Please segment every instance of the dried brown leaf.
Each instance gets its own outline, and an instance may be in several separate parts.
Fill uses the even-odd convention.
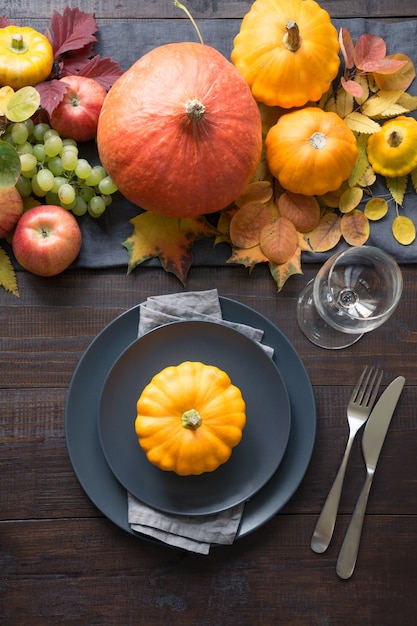
[[[278,198],[278,208],[280,216],[285,217],[291,221],[299,232],[307,232],[316,227],[320,219],[320,207],[317,199],[313,196],[307,196],[300,194],[285,192]]]
[[[359,205],[362,200],[363,196],[363,189],[358,187],[354,187],[346,190],[341,196],[339,206],[339,210],[343,213],[347,213],[353,210]]]
[[[327,213],[321,218],[317,227],[304,236],[309,243],[311,250],[317,252],[326,252],[336,246],[340,240],[341,236],[341,228],[340,224],[341,220],[335,213]]]
[[[297,231],[292,222],[284,217],[275,217],[269,224],[265,225],[260,234],[260,246],[262,251],[269,260],[274,263],[279,264],[287,262],[294,254],[298,246],[298,236]]]
[[[268,205],[262,202],[253,201],[241,207],[233,216],[230,223],[230,239],[233,246],[240,248],[250,248],[260,243],[260,234],[263,227],[272,221],[273,216],[271,210]]]
[[[362,211],[356,209],[342,216],[341,221],[341,232],[343,237],[348,244],[354,246],[359,246],[365,244],[369,237],[370,229],[369,221]]]

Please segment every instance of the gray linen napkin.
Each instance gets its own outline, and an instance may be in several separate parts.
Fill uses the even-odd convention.
[[[157,539],[170,545],[201,554],[208,554],[212,544],[232,544],[237,533],[244,508],[244,503],[216,514],[203,516],[185,516],[168,514],[152,509],[128,493],[128,521],[133,530]],[[263,336],[263,331],[243,324],[223,320],[220,302],[216,289],[193,292],[186,292],[150,297],[140,307],[140,317],[138,329],[138,337],[163,324],[185,320],[201,320],[214,321],[236,329],[260,344],[269,356],[273,356],[273,348],[260,343]]]

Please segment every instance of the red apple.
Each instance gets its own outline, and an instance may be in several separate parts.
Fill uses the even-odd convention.
[[[0,238],[7,236],[13,229],[17,223],[23,212],[23,202],[21,197],[15,186],[9,187],[0,187]]]
[[[78,142],[84,142],[93,139],[96,135],[98,120],[103,103],[107,93],[104,87],[99,83],[93,79],[87,77],[76,75],[62,77],[59,82],[67,84],[67,90],[63,99],[54,110],[51,115],[51,126],[58,131],[61,137],[73,139]]]
[[[40,205],[30,209],[24,213],[18,222],[12,240],[12,248],[16,259],[23,268],[34,274],[41,276],[53,276],[62,272],[75,260],[79,253],[82,241],[82,235],[77,221],[72,213],[62,207],[53,205]]]

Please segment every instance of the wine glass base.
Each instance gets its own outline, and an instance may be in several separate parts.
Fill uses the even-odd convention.
[[[300,294],[297,303],[297,320],[300,328],[303,333],[313,344],[326,349],[340,349],[351,346],[359,340],[364,334],[350,334],[339,331],[328,325],[318,313],[313,300],[313,290],[314,278],[305,287]]]

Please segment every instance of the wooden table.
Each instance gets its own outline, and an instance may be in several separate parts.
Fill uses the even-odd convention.
[[[307,341],[298,330],[294,317],[297,293],[317,269],[317,265],[304,266],[304,275],[291,278],[279,295],[266,267],[258,265],[250,275],[243,267],[192,267],[187,284],[187,290],[218,288],[219,294],[254,308],[278,326],[300,354],[312,382],[317,410],[317,434],[311,461],[300,486],[285,507],[260,528],[227,547],[217,547],[203,557],[136,538],[116,527],[94,506],[78,482],[67,452],[64,428],[65,402],[75,367],[95,336],[120,314],[150,296],[183,290],[176,278],[157,267],[141,267],[128,276],[125,267],[111,270],[73,270],[48,280],[19,271],[20,300],[1,289],[0,470],[0,623],[9,626],[39,625],[122,626],[179,624],[205,626],[293,625],[326,626],[364,625],[379,626],[410,625],[417,622],[417,471],[416,456],[417,422],[416,318],[417,288],[414,265],[403,266],[404,292],[401,304],[389,322],[350,348],[342,351],[323,351]],[[309,547],[313,527],[341,459],[347,436],[346,405],[354,383],[363,366],[369,362],[384,368],[383,387],[396,375],[404,375],[407,382],[385,443],[371,493],[356,570],[350,581],[340,581],[335,572],[336,557],[365,474],[358,441],[354,447],[333,542],[324,556],[313,553]],[[415,0],[381,0],[377,3],[335,0],[321,3],[334,18],[360,16],[386,20],[417,18]],[[82,10],[94,12],[101,25],[113,19],[173,19],[179,15],[170,2],[91,2],[82,2]],[[250,1],[195,2],[188,5],[198,20],[241,18],[250,5]],[[50,19],[51,3],[13,2],[9,17],[20,23],[44,24]],[[64,2],[55,1],[52,8],[63,11]]]

